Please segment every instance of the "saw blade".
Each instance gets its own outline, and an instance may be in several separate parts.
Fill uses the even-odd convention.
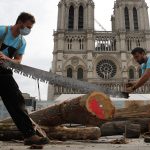
[[[71,88],[76,90],[80,90],[81,92],[86,93],[94,91],[97,91],[102,92],[110,96],[115,97],[119,97],[128,98],[128,95],[129,94],[118,91],[107,88],[103,86],[98,85],[84,81],[79,80],[71,78],[66,77],[42,70],[35,68],[20,64],[16,64],[9,61],[4,61],[2,65],[3,67],[12,69],[14,72],[24,76],[27,77],[37,80],[41,81],[39,82],[44,82],[44,83],[53,85],[57,86],[61,86],[67,88]]]

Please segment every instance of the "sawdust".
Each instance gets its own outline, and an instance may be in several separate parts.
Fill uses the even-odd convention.
[[[124,138],[120,139],[116,139],[110,142],[112,144],[128,144],[130,142],[126,142],[128,141]]]

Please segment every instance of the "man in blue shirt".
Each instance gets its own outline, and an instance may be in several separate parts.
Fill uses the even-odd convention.
[[[47,138],[40,137],[36,134],[31,121],[25,108],[25,101],[19,88],[12,75],[12,71],[1,66],[0,64],[0,95],[5,105],[13,120],[18,128],[23,134],[25,139],[24,142],[25,145],[38,144],[45,144],[49,143]],[[34,17],[30,14],[23,12],[18,17],[15,25],[11,26],[0,26],[0,60],[8,60],[18,64],[21,63],[25,49],[26,45],[26,40],[22,37],[29,34],[35,22],[35,21]]]
[[[142,73],[142,75],[139,80],[135,81],[136,82],[129,83],[125,86],[127,86],[126,91],[126,92],[130,93],[134,91],[138,88],[145,84],[149,79],[150,77],[150,57],[147,56],[145,50],[142,48],[138,47],[134,49],[133,49],[131,53],[132,54],[134,59],[135,59],[135,61],[141,65]]]

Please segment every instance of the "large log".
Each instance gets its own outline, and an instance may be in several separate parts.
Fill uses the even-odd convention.
[[[100,128],[96,127],[77,127],[75,128],[71,127],[69,128],[64,126],[50,127],[44,127],[43,125],[42,130],[44,130],[47,134],[47,135],[50,139],[65,140],[96,140],[100,138],[101,134]],[[2,141],[19,140],[23,140],[23,136],[21,132],[17,129],[14,123],[8,123],[10,124],[2,123],[0,125],[0,140]]]
[[[128,121],[127,122],[125,121],[120,121],[116,122],[108,122],[102,125],[101,128],[101,136],[108,136],[119,135],[123,135],[127,138],[139,138],[139,137],[141,133],[141,128],[140,124],[134,124]]]
[[[94,125],[96,126],[101,124],[105,121],[111,119],[112,119],[113,115],[114,115],[115,109],[111,102],[111,100],[105,94],[98,92],[94,92],[87,94],[87,95],[76,98],[70,101],[66,101],[62,103],[50,106],[49,107],[35,112],[31,114],[30,115],[30,116],[37,124],[45,126],[55,126],[67,123],[71,123],[87,125]],[[9,120],[7,119],[0,122],[7,122],[7,124]]]
[[[126,136],[129,137],[138,137],[140,133],[143,133],[148,131],[149,124],[150,122],[150,118],[143,118],[146,117],[150,117],[150,105],[144,106],[136,106],[129,108],[120,109],[116,111],[115,116],[114,114],[115,110],[110,100],[105,94],[97,92],[94,92],[87,95],[80,97],[74,99],[70,101],[66,101],[60,104],[54,105],[36,112],[30,114],[30,116],[34,121],[40,125],[49,127],[67,123],[71,123],[87,125],[97,126],[101,128],[102,136],[117,135],[121,135],[125,133],[125,128],[126,130]],[[10,122],[10,118],[0,122],[6,123]],[[111,122],[106,123],[106,122],[111,120]],[[51,131],[47,132],[49,134],[50,132]],[[125,127],[126,124],[126,129]]]
[[[99,128],[95,127],[73,127],[69,128],[62,126],[52,127],[42,126],[41,128],[46,132],[48,137],[51,139],[66,140],[71,140],[69,139],[76,140],[83,140],[88,139],[93,140],[97,139],[101,136],[124,135],[123,134],[127,137],[125,138],[138,138],[140,135],[141,134],[145,132],[147,132],[148,128],[146,124],[146,123],[148,122],[143,119],[142,121],[137,119],[135,124],[129,121],[120,121],[108,122],[104,124]],[[22,139],[23,136],[22,135],[18,130],[14,124],[1,123],[0,126],[0,140],[9,140],[13,139],[17,140]],[[143,128],[141,131],[141,125],[137,123],[145,124],[144,126],[143,124]]]
[[[100,138],[101,134],[100,128],[96,127],[73,127],[69,128],[64,126],[59,126],[57,127],[51,127],[43,130],[47,131],[46,132],[48,137],[51,138],[61,140],[69,140],[67,139],[72,140],[98,140]]]
[[[93,92],[89,94],[81,97],[76,98],[70,101],[66,101],[60,104],[55,105],[50,107],[43,110],[38,111],[30,115],[31,118],[36,122],[38,122],[38,124],[48,126],[54,126],[67,123],[71,123],[87,125],[89,124],[95,125],[103,123],[104,120],[107,120],[112,118],[114,113],[114,107],[111,102],[109,98],[105,94],[97,92]]]
[[[150,118],[150,105],[146,105],[140,106],[136,104],[135,104],[133,101],[131,106],[130,104],[130,107],[120,109],[116,109],[113,120],[123,120],[133,118]]]
[[[129,118],[125,121],[113,121],[105,123],[100,127],[101,129],[101,133],[102,135],[100,136],[104,136],[119,135],[123,135],[125,132],[125,128],[126,130],[128,139],[130,137],[136,137],[136,134],[138,137],[140,132],[142,134],[149,131],[149,128],[150,118]]]

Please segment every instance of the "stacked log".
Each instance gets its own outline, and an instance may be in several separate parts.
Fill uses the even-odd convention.
[[[70,139],[97,139],[101,136],[100,128],[95,127],[96,126],[99,125],[103,124],[103,122],[107,120],[112,119],[113,115],[114,115],[115,109],[111,102],[111,100],[105,94],[97,92],[93,92],[84,96],[76,98],[70,101],[66,101],[60,104],[54,105],[36,112],[30,114],[31,119],[35,121],[33,123],[36,127],[36,124],[43,126],[47,134],[50,138],[54,138],[54,134],[55,135],[57,136],[55,138],[59,139],[61,136],[61,139],[69,138]],[[55,127],[57,126],[65,123],[69,123],[86,125],[90,125],[94,126],[94,127],[75,128]],[[4,124],[11,123],[12,123],[12,119],[6,119],[0,122]],[[43,133],[41,129],[37,130],[41,132],[39,132],[43,137]],[[3,135],[3,139],[5,139],[4,137]],[[48,130],[47,129],[46,127],[48,127]]]
[[[144,106],[133,106],[129,108],[125,108],[116,110],[112,104],[110,98],[105,95],[105,94],[97,92],[93,92],[83,96],[74,99],[70,101],[66,101],[62,103],[50,106],[49,107],[35,112],[30,114],[30,117],[34,120],[33,123],[37,128],[37,124],[40,126],[37,132],[43,136],[45,135],[44,132],[45,131],[49,138],[65,140],[70,139],[97,139],[101,136],[124,135],[128,138],[136,138],[140,136],[140,134],[149,131],[150,117],[150,105]],[[68,128],[59,125],[68,124],[66,123],[73,124],[81,124],[85,126],[84,128]],[[12,123],[12,119],[7,119],[0,122],[0,123],[7,124]],[[3,128],[0,127],[0,135],[3,135],[3,139],[5,139],[5,133],[9,133],[10,132],[4,132]],[[12,132],[11,128],[7,127],[8,131],[18,135],[16,127]],[[90,128],[86,126],[91,126]],[[9,137],[9,134],[6,137]]]
[[[116,121],[111,122],[108,122],[102,125],[101,128],[101,136],[108,136],[119,135],[123,135],[127,138],[138,138],[140,136],[141,132],[141,126],[139,124],[135,124],[128,121]]]
[[[49,127],[43,126],[39,129],[43,132],[45,131],[49,139],[65,140],[88,140],[97,140],[99,139],[101,135],[100,128],[96,127],[75,127],[77,128],[71,127],[70,128],[68,127],[63,126]],[[0,141],[18,140],[23,140],[23,136],[22,134],[17,128],[14,123],[0,123]],[[41,135],[38,131],[37,135],[38,133],[41,136],[43,136],[43,134]]]

